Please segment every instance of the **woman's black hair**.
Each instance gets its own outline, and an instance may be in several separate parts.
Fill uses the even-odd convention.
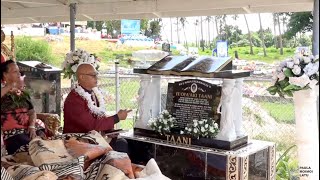
[[[16,62],[12,60],[8,60],[2,63],[1,64],[1,79],[2,81],[4,77],[4,73],[7,72],[8,72],[9,66],[11,64]]]

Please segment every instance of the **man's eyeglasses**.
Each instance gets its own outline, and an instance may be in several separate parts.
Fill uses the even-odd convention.
[[[80,74],[82,75],[86,75],[90,76],[94,78],[97,78],[99,74]]]

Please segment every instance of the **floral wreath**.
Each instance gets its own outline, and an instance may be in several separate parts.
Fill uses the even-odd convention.
[[[75,90],[76,93],[86,101],[90,112],[98,117],[103,117],[107,116],[106,111],[106,107],[104,99],[102,94],[100,90],[96,87],[92,89],[93,92],[96,96],[99,103],[99,107],[95,104],[91,97],[91,94],[90,94],[83,89],[80,85],[77,85],[74,90]]]
[[[69,78],[70,80],[72,76],[75,75],[76,72],[79,65],[83,64],[87,64],[91,65],[96,69],[94,70],[98,71],[100,61],[95,54],[91,54],[86,51],[81,49],[76,49],[78,50],[72,51],[66,54],[66,57],[62,65],[63,70],[62,71],[64,74],[64,78]]]

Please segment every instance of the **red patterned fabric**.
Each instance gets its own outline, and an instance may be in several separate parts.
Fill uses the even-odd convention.
[[[30,140],[29,135],[27,131],[29,124],[29,120],[30,116],[28,114],[28,110],[34,109],[29,96],[25,92],[19,97],[11,92],[4,95],[1,99],[1,128],[3,135],[4,143],[9,154],[13,153],[22,146],[28,144]],[[36,129],[43,129],[43,125],[41,128],[38,123],[36,123]],[[36,135],[40,135],[40,130]]]
[[[1,63],[5,62],[6,60],[4,55],[2,53],[1,55]]]
[[[2,131],[6,131],[14,129],[27,129],[29,125],[29,118],[28,111],[33,108],[32,104],[30,100],[30,97],[26,97],[22,100],[18,104],[13,101],[12,97],[13,93],[7,93],[6,95],[1,98],[1,119]]]

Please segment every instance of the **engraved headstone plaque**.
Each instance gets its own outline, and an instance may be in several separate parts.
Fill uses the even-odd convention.
[[[212,84],[202,80],[192,79],[176,82],[168,86],[167,110],[177,119],[176,128],[180,129],[184,129],[187,125],[195,119],[212,118],[218,123],[220,119],[220,114],[217,113],[217,109],[219,105],[221,96],[221,87],[217,85]]]

